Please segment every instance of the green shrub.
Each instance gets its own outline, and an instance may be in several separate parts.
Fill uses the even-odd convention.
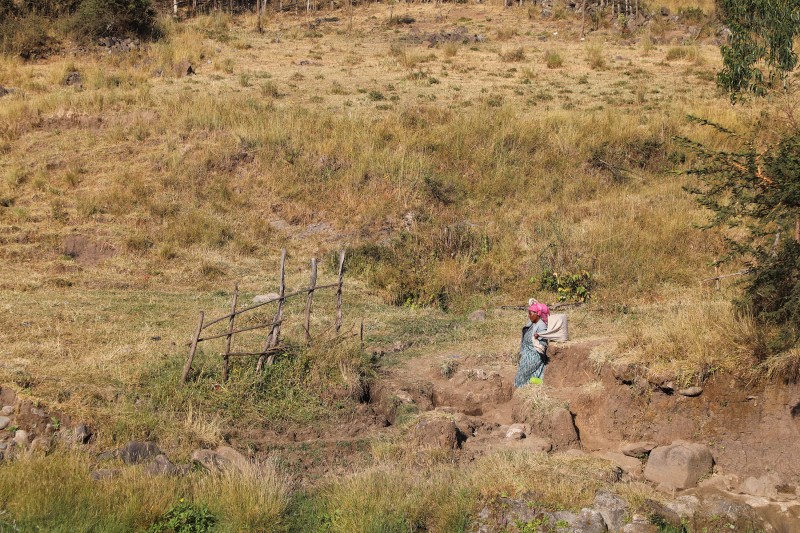
[[[539,283],[541,289],[557,292],[559,302],[572,301],[584,302],[590,299],[592,290],[594,285],[594,280],[592,276],[588,271],[584,270],[575,273],[569,272],[560,273],[547,269],[542,274],[538,279]]]
[[[216,518],[205,505],[196,505],[185,502],[182,497],[180,502],[171,508],[155,523],[147,529],[147,533],[160,533],[164,532],[185,533],[204,533],[214,531],[217,520]]]
[[[79,40],[89,40],[101,37],[118,37],[122,36],[146,38],[156,38],[159,32],[156,22],[156,11],[152,8],[150,0],[83,0],[69,23],[69,27],[75,37]]]
[[[3,54],[16,55],[25,59],[31,59],[44,56],[51,52],[55,45],[55,41],[50,34],[51,21],[44,17],[32,14],[16,17],[2,15],[5,6],[0,3],[0,17],[2,21],[0,25],[0,49]]]

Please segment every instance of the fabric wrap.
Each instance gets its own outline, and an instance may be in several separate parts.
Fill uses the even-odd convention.
[[[568,329],[568,322],[566,314],[551,314],[547,323],[547,331],[539,334],[539,338],[554,341],[565,342],[569,340]]]

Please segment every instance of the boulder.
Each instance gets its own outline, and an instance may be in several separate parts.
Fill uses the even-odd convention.
[[[610,461],[621,468],[626,473],[630,476],[635,479],[641,478],[642,472],[642,464],[639,459],[616,452],[597,452],[593,454],[599,457]]]
[[[550,416],[550,420],[551,431],[550,436],[555,447],[565,447],[577,444],[579,441],[578,435],[574,424],[572,412],[564,408],[555,408]]]
[[[419,446],[427,448],[435,448],[454,449],[458,446],[457,431],[454,421],[446,418],[427,418],[419,421],[414,428],[413,432],[415,441]]]
[[[682,524],[681,517],[674,511],[667,506],[654,500],[646,499],[644,503],[644,506],[651,518],[651,523],[654,517],[658,523],[666,524],[680,530]]]
[[[5,429],[11,423],[11,419],[9,417],[5,416],[0,416],[0,430]]]
[[[653,524],[650,523],[649,519],[645,516],[637,514],[634,514],[631,523],[626,525],[622,528],[622,533],[659,533],[659,528]]]
[[[71,70],[73,71],[68,72],[64,79],[64,85],[71,86],[76,86],[80,87],[82,84],[82,78],[81,73],[75,70]]]
[[[703,388],[698,386],[693,386],[695,387],[691,387],[678,390],[678,394],[688,397],[694,397],[698,396],[703,393]]]
[[[4,405],[0,411],[0,415],[5,416],[9,416],[15,412],[15,407],[11,405]]]
[[[157,447],[155,443],[151,442],[131,441],[119,449],[119,457],[127,464],[138,464],[156,456],[162,454],[161,450]]]
[[[183,60],[174,65],[174,74],[178,77],[182,77],[191,75],[195,74],[192,64],[187,60]]]
[[[526,427],[522,424],[512,424],[507,430],[505,436],[506,439],[515,440],[520,440],[526,438]]]
[[[629,509],[627,502],[619,496],[607,490],[601,490],[597,492],[594,501],[594,507],[601,515],[609,531],[616,532],[623,528],[625,524],[625,518]]]
[[[486,320],[486,311],[482,309],[481,309],[474,311],[469,315],[468,319],[471,321],[482,321]]]
[[[638,441],[640,442],[627,443],[620,446],[619,451],[627,456],[634,457],[641,457],[648,454],[653,449],[657,446],[657,443],[650,441]]]
[[[221,457],[225,460],[232,466],[241,471],[245,471],[251,464],[249,460],[242,454],[233,448],[228,446],[219,446],[216,451],[217,455]]]
[[[194,464],[199,465],[211,472],[220,472],[226,469],[229,465],[229,461],[214,451],[205,449],[201,449],[193,451],[191,458],[191,462]]]
[[[42,436],[40,436],[33,439],[30,445],[30,451],[33,453],[46,454],[50,452],[52,446],[52,442],[50,438]]]
[[[179,473],[179,469],[171,462],[167,456],[163,454],[160,454],[155,456],[145,468],[145,472],[151,475],[176,475]]]
[[[608,531],[605,521],[601,513],[593,509],[583,508],[574,521],[570,523],[571,527],[571,531],[586,533],[603,533]]]
[[[696,496],[690,495],[683,495],[676,498],[674,501],[666,502],[665,506],[678,515],[682,519],[692,519],[700,506],[700,501]]]
[[[13,440],[16,444],[18,446],[22,447],[26,447],[29,443],[29,435],[26,431],[22,430],[17,430],[14,435]]]
[[[75,429],[75,442],[79,444],[87,444],[93,435],[91,431],[88,426],[84,424],[79,424]]]
[[[713,457],[708,447],[701,444],[678,440],[667,446],[657,447],[651,451],[643,474],[647,480],[660,484],[661,488],[672,489],[684,489],[694,487],[700,479],[710,473],[713,466]]]

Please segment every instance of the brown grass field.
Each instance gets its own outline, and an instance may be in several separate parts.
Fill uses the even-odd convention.
[[[441,353],[513,352],[517,342],[518,316],[465,325],[465,314],[475,309],[522,303],[533,294],[554,302],[535,280],[546,269],[564,272],[590,271],[595,281],[591,301],[572,315],[574,338],[606,335],[616,344],[594,354],[599,364],[622,360],[647,365],[651,371],[691,383],[699,374],[780,374],[800,357],[797,350],[758,366],[761,346],[742,345],[736,333],[754,327],[748,317],[736,317],[729,301],[738,288],[727,280],[720,292],[700,281],[714,275],[713,262],[724,253],[722,235],[699,229],[708,216],[682,188],[693,156],[674,137],[687,136],[720,148],[724,140],[686,120],[690,114],[744,131],[767,111],[792,102],[751,102],[732,107],[713,80],[721,64],[716,24],[706,16],[696,20],[657,17],[625,26],[607,21],[581,38],[581,19],[567,12],[545,19],[527,7],[502,8],[498,3],[374,5],[329,13],[341,20],[308,26],[315,17],[271,13],[257,33],[255,17],[218,14],[180,22],[164,20],[165,40],[118,55],[103,50],[68,49],[43,61],[0,57],[0,84],[14,92],[0,99],[0,383],[23,396],[99,429],[93,446],[102,451],[136,437],[156,440],[178,458],[201,445],[220,444],[229,429],[253,426],[283,429],[352,416],[354,403],[331,401],[321,391],[381,372],[355,345],[332,349],[322,343],[275,367],[265,383],[248,361],[237,363],[230,385],[217,390],[218,362],[211,345],[198,358],[201,378],[186,388],[177,388],[185,347],[200,308],[214,315],[225,314],[234,282],[239,282],[245,300],[276,289],[280,248],[288,248],[288,289],[305,285],[311,256],[322,258],[321,282],[333,280],[332,253],[345,246],[350,252],[345,292],[345,328],[354,330],[363,318],[369,344],[414,339],[413,349],[380,364],[402,364],[404,358]],[[512,469],[565,480],[544,496],[556,506],[579,507],[603,484],[601,460],[534,456],[493,455],[465,469],[446,458],[399,453],[392,442],[368,442],[367,459],[342,478],[320,478],[301,491],[276,465],[268,477],[148,479],[131,470],[100,495],[85,474],[88,459],[65,450],[0,467],[0,510],[9,512],[22,529],[45,523],[46,530],[142,530],[174,502],[176,493],[207,503],[229,530],[407,531],[407,523],[424,524],[428,531],[464,531],[478,498],[501,493],[523,494],[534,482],[503,476]],[[332,297],[322,295],[314,328],[331,326]],[[462,27],[467,41],[430,43],[430,36]],[[417,21],[411,25],[393,23],[390,16],[408,15]],[[680,0],[668,6],[676,13],[697,3]],[[668,323],[697,324],[682,331],[680,340]],[[191,62],[195,75],[179,75],[181,62]],[[298,326],[285,332],[291,342],[303,335]],[[63,81],[77,70],[82,80],[76,86]],[[59,529],[58,523],[87,523],[74,529]]]

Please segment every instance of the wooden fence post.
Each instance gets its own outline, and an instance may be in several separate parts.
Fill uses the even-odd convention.
[[[281,319],[285,293],[285,269],[286,249],[282,249],[281,253],[280,268],[280,285],[278,305],[278,309],[275,316],[274,324],[264,346],[264,352],[277,345],[280,325],[279,322]],[[256,369],[257,372],[262,370],[266,359],[268,364],[272,364],[275,355],[271,355],[267,361],[266,355],[262,354],[259,358]]]
[[[230,316],[228,333],[226,343],[225,353],[223,357],[223,382],[227,382],[229,374],[229,355],[231,352],[236,309],[238,301],[238,282],[235,286],[231,308],[231,316]]]
[[[343,276],[343,268],[345,256],[345,251],[341,250],[339,257],[338,277],[337,294],[337,300],[336,323],[335,330],[338,335],[342,324],[342,298]]]
[[[191,367],[196,350],[201,331],[202,331],[204,319],[204,312],[200,310],[199,319],[191,344],[188,357],[183,369],[181,380],[182,385],[186,383]]]
[[[312,257],[311,264],[311,275],[306,305],[305,316],[305,327],[306,343],[308,346],[311,342],[310,324],[313,298],[317,280],[317,259]]]

